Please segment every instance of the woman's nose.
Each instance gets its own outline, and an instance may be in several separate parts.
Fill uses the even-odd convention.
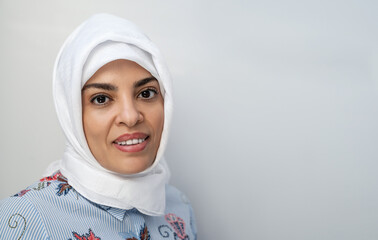
[[[121,125],[125,125],[128,127],[132,127],[138,124],[139,122],[143,121],[143,116],[141,112],[139,110],[136,105],[133,101],[122,101],[124,102],[120,102],[117,115],[116,122],[117,124]]]

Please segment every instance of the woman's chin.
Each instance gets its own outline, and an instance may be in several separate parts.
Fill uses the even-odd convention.
[[[142,172],[152,165],[152,163],[142,158],[133,158],[128,157],[121,160],[119,160],[119,162],[115,164],[109,164],[103,165],[100,163],[103,167],[113,172],[120,174],[125,174],[129,175],[136,174]]]

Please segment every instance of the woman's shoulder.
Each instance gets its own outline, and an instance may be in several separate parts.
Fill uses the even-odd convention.
[[[39,211],[36,206],[39,203],[25,196],[35,188],[34,184],[29,187],[10,197],[4,199],[0,201],[0,239],[49,239],[44,221]]]
[[[52,175],[48,177],[43,178],[24,189],[20,191],[12,196],[7,198],[0,201],[0,212],[3,213],[6,211],[9,212],[16,212],[20,210],[29,211],[34,211],[39,215],[42,211],[41,210],[51,207],[50,205],[61,205],[63,201],[69,201],[70,198],[74,199],[75,197],[74,191],[70,185],[68,184],[67,179],[59,172],[57,172]],[[68,196],[73,195],[70,197],[64,198],[60,196]]]
[[[71,192],[72,188],[68,183],[67,179],[59,172],[57,172],[52,175],[41,179],[33,183],[33,184],[1,202],[11,202],[20,201],[17,199],[21,199],[25,202],[29,202],[33,204],[36,200],[39,204],[42,200],[51,201],[58,197],[67,195]]]
[[[43,178],[17,193],[12,196],[0,201],[0,239],[30,239],[48,239],[48,231],[51,218],[54,218],[58,215],[74,205],[74,201],[78,199],[78,195],[74,189],[69,185],[67,180],[59,171],[50,176]]]

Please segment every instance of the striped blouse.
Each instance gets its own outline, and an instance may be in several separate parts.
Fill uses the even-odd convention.
[[[24,239],[37,240],[43,239],[58,240],[115,240],[119,239],[128,240],[153,240],[157,239],[178,240],[196,240],[196,227],[192,208],[186,197],[174,187],[167,185],[166,190],[167,199],[166,206],[166,212],[164,216],[156,217],[145,215],[135,209],[127,210],[96,204],[83,197],[68,184],[66,178],[59,173],[41,180],[11,197],[0,201],[0,240]]]

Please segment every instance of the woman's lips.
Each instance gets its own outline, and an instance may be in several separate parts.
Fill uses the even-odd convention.
[[[123,152],[138,152],[144,150],[149,141],[149,137],[147,134],[141,133],[137,132],[139,133],[126,134],[119,136],[114,142],[113,140],[113,145],[119,150]]]

